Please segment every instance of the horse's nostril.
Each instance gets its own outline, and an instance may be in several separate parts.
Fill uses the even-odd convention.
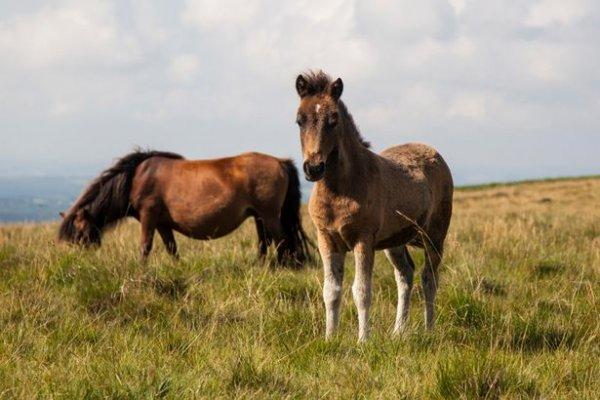
[[[310,172],[310,165],[306,160],[303,164],[303,171],[307,174],[311,173]]]
[[[325,165],[323,161],[316,166],[314,168],[314,172],[315,174],[319,174],[323,172],[325,167]]]

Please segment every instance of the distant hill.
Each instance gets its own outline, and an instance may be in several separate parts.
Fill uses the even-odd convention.
[[[65,210],[79,194],[91,178],[81,177],[0,177],[0,222],[43,221],[58,219],[58,212]]]

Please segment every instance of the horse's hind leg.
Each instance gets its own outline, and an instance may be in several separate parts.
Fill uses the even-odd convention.
[[[259,256],[262,260],[266,256],[268,248],[270,244],[271,240],[267,231],[265,225],[261,219],[255,216],[255,222],[258,238],[259,252]]]
[[[422,281],[425,300],[425,320],[427,329],[432,330],[434,325],[435,315],[435,300],[438,284],[438,269],[443,252],[443,242],[432,242],[427,238],[423,238],[424,249],[425,253],[425,264],[422,273]]]
[[[394,271],[398,294],[396,319],[393,332],[394,336],[402,333],[406,326],[409,314],[409,306],[415,266],[406,246],[402,246],[384,250],[385,255],[394,267]]]
[[[158,231],[165,245],[167,252],[176,259],[178,259],[177,249],[177,245],[174,237],[172,229],[165,227],[158,227]]]
[[[277,261],[280,265],[283,262],[286,256],[287,250],[284,245],[283,241],[284,237],[283,230],[280,220],[276,217],[266,217],[263,219],[266,230],[266,232],[268,239],[269,244],[271,240],[274,241],[277,247]]]

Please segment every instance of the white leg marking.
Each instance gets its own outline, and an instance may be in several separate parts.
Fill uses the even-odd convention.
[[[326,339],[330,339],[336,331],[339,324],[339,317],[343,288],[344,260],[345,257],[343,253],[335,253],[325,238],[319,235],[318,240],[319,251],[323,262],[324,273],[323,296],[326,312]]]
[[[369,332],[369,310],[371,303],[371,288],[373,260],[374,251],[371,246],[361,243],[354,248],[355,262],[356,268],[355,279],[352,288],[353,296],[357,309],[359,326],[358,341],[363,342],[368,338]]]

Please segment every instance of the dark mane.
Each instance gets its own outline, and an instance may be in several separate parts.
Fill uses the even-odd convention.
[[[307,91],[309,95],[327,94],[329,86],[332,82],[332,80],[330,76],[321,70],[315,71],[310,70],[301,74],[307,83]],[[339,108],[348,127],[353,132],[360,143],[366,148],[370,148],[370,143],[363,138],[349,111],[341,99],[338,102]]]
[[[72,240],[75,236],[75,228],[73,224],[78,210],[85,209],[91,216],[96,227],[100,231],[118,220],[131,214],[129,198],[133,177],[139,164],[152,157],[162,157],[174,159],[184,159],[181,155],[175,153],[147,150],[148,151],[137,150],[117,160],[113,166],[103,171],[100,176],[92,181],[65,215],[60,226],[58,236],[60,240]]]
[[[361,144],[366,148],[370,148],[370,142],[366,141],[362,136],[359,130],[357,125],[355,123],[353,118],[343,101],[339,100],[338,103],[338,107],[344,119],[347,126],[348,126],[349,130],[353,131],[356,137]]]

